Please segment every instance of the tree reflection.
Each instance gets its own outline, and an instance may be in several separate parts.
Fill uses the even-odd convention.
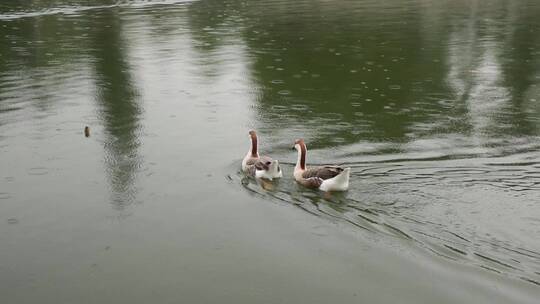
[[[450,94],[447,88],[439,85],[444,77],[445,68],[433,64],[433,60],[440,63],[445,51],[440,48],[423,48],[423,38],[419,33],[419,8],[414,6],[398,7],[391,2],[359,10],[355,3],[340,3],[339,8],[334,8],[325,2],[315,1],[315,8],[312,13],[304,15],[276,10],[250,10],[250,18],[259,21],[251,24],[245,32],[247,43],[254,59],[253,78],[263,89],[259,100],[265,112],[277,105],[287,108],[283,125],[307,126],[317,145],[322,147],[338,143],[352,143],[362,139],[378,141],[406,141],[412,128],[419,124],[428,122],[431,114],[442,110],[440,105],[425,99],[426,95],[435,94],[444,97]],[[407,26],[386,20],[407,19]]]
[[[226,1],[195,1],[189,5],[187,13],[189,30],[192,38],[191,46],[194,50],[193,55],[195,56],[202,75],[210,79],[220,74],[221,70],[219,49],[224,46],[227,40],[232,36],[237,36],[238,28],[238,24],[233,21],[237,18],[237,13],[235,13],[233,4]]]
[[[540,64],[538,48],[540,44],[540,37],[536,31],[540,26],[540,21],[538,18],[539,9],[527,3],[524,5],[518,2],[510,1],[506,4],[505,33],[505,40],[506,45],[502,51],[501,66],[503,73],[503,81],[504,85],[512,89],[513,98],[510,110],[510,115],[508,123],[513,127],[509,130],[513,134],[534,135],[538,135],[538,123],[536,120],[540,115],[538,104],[535,100],[540,100],[538,93],[538,77],[540,70]]]
[[[226,24],[220,21],[233,17],[240,22],[228,24],[230,31],[239,30],[250,62],[250,77],[258,93],[255,107],[260,129],[285,130],[311,137],[316,148],[356,142],[360,140],[405,142],[419,138],[455,134],[463,136],[484,137],[533,134],[535,128],[531,126],[523,96],[534,84],[538,66],[534,64],[534,49],[538,43],[535,33],[522,24],[535,23],[531,13],[510,1],[496,1],[490,6],[481,5],[479,1],[453,2],[411,1],[404,5],[398,1],[382,1],[370,5],[354,2],[303,1],[284,4],[280,2],[248,3],[231,0],[220,6],[213,1],[197,2],[190,6],[190,22],[196,43],[203,52],[213,52],[221,46],[214,33]]]
[[[534,135],[535,128],[528,116],[526,106],[524,106],[525,96],[529,88],[534,85],[534,76],[538,70],[538,65],[534,65],[534,57],[531,51],[539,40],[527,30],[518,25],[522,23],[528,24],[536,22],[514,2],[501,2],[494,6],[482,7],[480,1],[472,1],[469,5],[464,5],[462,14],[450,18],[451,37],[448,43],[448,63],[450,67],[448,81],[456,96],[457,105],[465,104],[466,110],[463,117],[468,118],[470,123],[469,129],[479,142],[488,142],[494,138],[505,136],[520,136]]]
[[[65,18],[61,15],[53,14],[28,18],[24,17],[0,20],[0,36],[3,40],[0,44],[0,77],[5,76],[18,81],[32,83],[25,90],[9,96],[13,102],[25,102],[30,97],[34,106],[41,112],[47,111],[54,104],[58,90],[57,85],[65,83],[65,79],[71,77],[69,73],[73,71],[78,62],[83,58],[81,49],[85,49],[86,39],[72,39],[79,36],[85,32],[81,26],[85,19],[78,22]],[[6,14],[20,13],[15,10],[36,10],[37,1],[24,2],[16,1],[5,6]],[[0,80],[0,95],[3,87]]]
[[[95,59],[94,63],[97,97],[100,107],[100,115],[108,137],[105,141],[106,156],[105,160],[111,185],[114,205],[120,209],[133,202],[136,192],[134,183],[136,170],[140,165],[141,160],[137,150],[140,145],[137,132],[139,131],[141,110],[137,102],[137,94],[132,82],[126,53],[127,49],[122,37],[121,20],[114,10],[104,10],[94,16],[95,30],[92,34],[92,53]]]

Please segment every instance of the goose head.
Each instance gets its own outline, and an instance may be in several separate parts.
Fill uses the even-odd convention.
[[[303,139],[296,139],[293,148],[294,149],[298,151],[301,151],[302,146],[305,147],[305,143]]]

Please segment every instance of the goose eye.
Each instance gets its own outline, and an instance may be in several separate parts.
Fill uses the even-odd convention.
[[[270,165],[271,163],[272,162],[268,161],[267,160],[266,165]]]

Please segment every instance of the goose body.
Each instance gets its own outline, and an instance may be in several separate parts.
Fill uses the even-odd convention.
[[[304,140],[300,139],[295,142],[294,148],[298,151],[298,159],[294,171],[294,177],[297,182],[302,185],[309,188],[317,188],[323,191],[347,191],[349,184],[350,168],[344,168],[337,166],[324,166],[307,168],[305,163],[306,159],[307,149]]]
[[[247,153],[242,162],[242,171],[247,174],[253,177],[271,180],[282,177],[282,172],[279,166],[279,162],[275,160],[268,156],[259,156],[258,151],[258,140],[256,132],[252,130],[249,132],[251,143],[250,148]]]

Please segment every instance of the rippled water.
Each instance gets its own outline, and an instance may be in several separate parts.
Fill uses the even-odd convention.
[[[291,203],[313,214],[347,222],[362,229],[375,233],[373,237],[380,235],[388,235],[406,240],[444,258],[481,267],[496,272],[517,277],[538,285],[540,251],[535,244],[539,230],[538,205],[540,182],[538,153],[530,152],[530,147],[521,147],[528,152],[521,155],[486,157],[471,155],[465,158],[450,155],[418,157],[415,153],[363,157],[361,161],[349,157],[349,153],[337,153],[335,160],[353,168],[351,190],[346,194],[321,195],[317,192],[306,192],[293,184],[292,178],[286,178],[270,193],[253,181],[245,186],[251,191]],[[294,164],[285,167],[292,173]]]
[[[170,1],[55,1],[18,1],[0,6],[0,254],[0,288],[10,301],[64,303],[80,297],[89,301],[144,302],[153,300],[178,301],[180,292],[190,301],[259,302],[296,301],[327,302],[417,302],[533,303],[540,293],[540,4],[535,1],[314,1]],[[308,145],[308,164],[340,163],[353,168],[349,192],[329,195],[297,186],[291,177],[296,155],[290,148],[297,137],[304,137]],[[238,173],[240,160],[248,147],[247,129],[259,130],[262,150],[281,160],[285,176],[280,182],[261,184]],[[83,126],[90,126],[91,137],[84,137]]]

